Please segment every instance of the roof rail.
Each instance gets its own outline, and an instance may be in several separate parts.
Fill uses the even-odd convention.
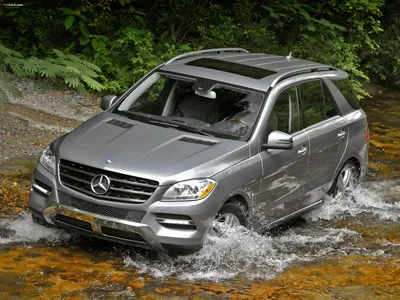
[[[307,67],[295,70],[290,71],[282,74],[276,77],[272,82],[270,86],[273,87],[280,82],[289,77],[312,72],[321,71],[337,71],[337,69],[333,67],[325,65],[317,65],[319,66],[314,65],[310,65],[310,67]]]
[[[241,48],[217,48],[213,49],[207,49],[196,51],[185,53],[177,56],[164,63],[164,65],[166,65],[174,61],[193,56],[210,53],[225,53],[232,52],[245,53],[249,53],[249,51],[245,49]]]

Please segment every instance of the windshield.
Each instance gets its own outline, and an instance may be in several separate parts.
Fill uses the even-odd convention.
[[[171,127],[180,130],[193,132],[218,137],[239,140],[247,140],[250,135],[255,124],[264,98],[262,94],[227,86],[220,83],[207,83],[212,89],[204,92],[199,89],[194,79],[183,79],[156,73],[147,79],[134,90],[114,109],[114,113],[120,114],[138,121],[150,123],[157,126]]]

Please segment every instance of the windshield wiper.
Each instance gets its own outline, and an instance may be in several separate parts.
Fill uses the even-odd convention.
[[[155,124],[163,126],[175,128],[176,129],[194,133],[196,133],[207,136],[211,136],[214,137],[214,135],[207,133],[198,128],[196,128],[183,124],[179,124],[168,122],[161,121],[155,120],[148,120],[148,123]]]

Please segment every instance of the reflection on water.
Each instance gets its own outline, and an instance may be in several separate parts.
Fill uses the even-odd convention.
[[[361,103],[363,108],[367,114],[369,125],[370,134],[369,161],[370,159],[368,177],[371,179],[385,179],[389,178],[396,179],[400,179],[400,101],[400,93],[387,93],[383,95],[374,94],[373,98],[364,99]]]

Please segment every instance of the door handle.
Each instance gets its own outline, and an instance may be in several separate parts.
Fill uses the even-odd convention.
[[[346,132],[342,130],[337,134],[337,139],[340,140],[344,138],[346,134]]]
[[[297,151],[298,156],[302,156],[306,154],[307,152],[307,147],[303,146],[301,146],[301,147],[298,151],[298,153]]]

